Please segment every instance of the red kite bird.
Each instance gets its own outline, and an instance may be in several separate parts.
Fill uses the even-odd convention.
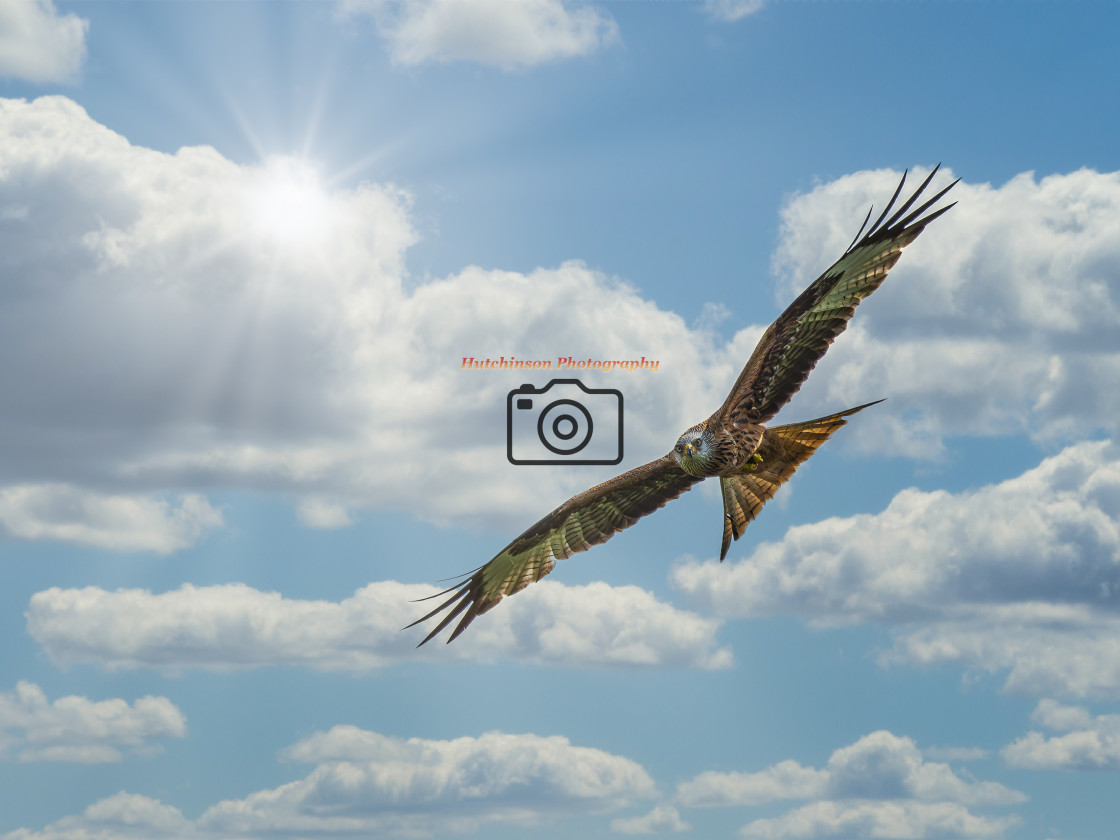
[[[908,200],[887,219],[905,183],[905,173],[886,209],[864,235],[871,211],[844,255],[817,279],[766,330],[721,407],[707,419],[684,432],[671,452],[573,497],[525,531],[486,564],[463,576],[459,583],[432,597],[454,594],[409,627],[447,611],[437,626],[419,644],[423,645],[461,615],[448,641],[454,640],[479,615],[551,572],[555,562],[602,543],[710,476],[720,479],[724,510],[721,558],[777,490],[847,418],[875,402],[807,422],[769,427],[764,425],[792,398],[838,334],[845,329],[859,302],[878,288],[905,248],[928,224],[951,208],[952,204],[923,216],[957,181],[910,211],[937,171],[936,167]]]

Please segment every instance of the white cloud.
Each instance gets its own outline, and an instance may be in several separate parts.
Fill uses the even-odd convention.
[[[149,798],[123,792],[90,805],[81,816],[66,817],[38,832],[22,828],[5,836],[3,840],[114,840],[118,838],[217,840],[237,836],[370,836],[473,832],[485,824],[500,823],[529,826],[569,816],[604,813],[630,807],[656,796],[655,786],[646,771],[634,761],[593,748],[574,746],[565,737],[493,732],[450,740],[401,739],[349,726],[337,726],[327,732],[317,733],[284,751],[283,759],[316,765],[304,778],[209,807],[196,821],[186,820],[178,809]]]
[[[929,837],[980,838],[999,837],[1020,822],[1016,816],[988,817],[971,814],[969,807],[1009,806],[1027,801],[1025,795],[997,783],[961,778],[944,763],[927,761],[911,739],[880,730],[834,752],[825,768],[817,770],[788,759],[759,772],[706,772],[677,786],[676,801],[683,806],[754,806],[787,799],[814,800],[779,817],[752,821],[740,831],[743,837],[780,838],[875,837],[914,840]]]
[[[37,484],[0,487],[0,528],[10,536],[28,540],[52,539],[89,545],[120,551],[152,551],[165,554],[192,545],[208,532],[225,524],[221,512],[211,506],[205,497],[194,493],[181,494],[175,507],[163,497],[132,494],[106,494],[88,491],[68,484]]]
[[[200,837],[191,824],[179,810],[147,796],[122,791],[95,802],[83,811],[81,816],[67,816],[50,824],[42,831],[19,829],[3,835],[3,840],[186,840]]]
[[[853,745],[836,750],[828,762],[828,795],[834,799],[888,799],[902,797],[929,802],[948,801],[965,805],[1010,805],[1026,801],[1025,795],[994,782],[970,781],[957,776],[947,764],[925,761],[921,752],[909,738],[898,737],[886,730],[865,736]]]
[[[282,761],[313,765],[305,777],[210,807],[195,821],[185,820],[177,809],[146,797],[121,793],[90,806],[81,816],[65,818],[38,832],[21,829],[4,840],[101,840],[109,837],[200,838],[286,835],[291,832],[310,835],[470,833],[491,822],[530,826],[569,816],[610,813],[657,799],[656,786],[644,768],[628,758],[573,744],[565,737],[493,732],[450,740],[404,739],[350,726],[336,726],[304,738],[279,754]],[[1000,806],[1025,802],[1025,796],[998,784],[960,778],[945,765],[925,761],[911,740],[877,731],[834,753],[825,770],[812,770],[788,761],[757,774],[728,774],[788,780],[788,790],[772,789],[773,799],[802,798],[818,800],[777,818],[750,822],[741,833],[749,837],[789,837],[870,836],[888,838],[997,838],[1020,822],[1016,816],[992,817],[973,815],[969,806]],[[742,796],[741,777],[727,787],[708,773],[678,787],[677,804],[662,801],[644,816],[613,819],[611,829],[624,835],[688,831],[676,805],[755,805],[766,799]],[[704,787],[733,794],[684,796],[681,791]]]
[[[638,817],[628,818],[618,818],[611,821],[611,827],[614,832],[631,835],[688,831],[692,827],[682,820],[676,808],[671,805],[660,804],[647,814]]]
[[[676,799],[681,805],[692,807],[731,806],[753,806],[786,799],[825,799],[838,800],[911,799],[927,802],[947,801],[965,805],[1008,805],[1026,801],[1024,796],[997,783],[969,781],[957,776],[947,764],[926,761],[912,740],[883,730],[865,736],[852,745],[833,751],[826,768],[818,770],[791,760],[783,761],[762,771],[752,773],[707,771],[677,786]]]
[[[1042,699],[1032,714],[1032,719],[1049,729],[1061,731],[1067,731],[1088,729],[1093,725],[1094,717],[1083,707],[1064,705],[1051,699]],[[1110,722],[1114,716],[1102,716],[1098,721]]]
[[[742,837],[770,840],[810,840],[821,838],[894,838],[898,840],[917,840],[955,838],[978,840],[1003,837],[1022,822],[1018,817],[986,817],[973,815],[963,806],[953,803],[942,803],[875,801],[832,802],[826,801],[808,805],[777,818],[755,820],[743,827],[740,833]]]
[[[989,670],[1010,668],[1007,688],[1023,692],[1120,695],[1120,645],[1117,641],[1120,576],[1120,447],[1104,441],[1073,445],[1016,478],[959,494],[902,490],[881,513],[831,519],[790,529],[780,542],[759,544],[748,558],[729,567],[713,562],[689,562],[673,570],[674,583],[697,603],[721,616],[799,615],[819,626],[881,621],[896,627],[896,647],[883,660],[925,663],[954,661]]]
[[[471,831],[486,823],[505,822],[528,825],[559,816],[613,811],[655,796],[654,784],[643,768],[631,760],[591,748],[574,746],[564,737],[494,733],[445,741],[394,738],[348,726],[339,726],[299,742],[284,753],[288,759],[317,765],[306,778],[211,807],[198,821],[199,827],[213,834],[287,832],[418,833]]]
[[[37,685],[21,680],[13,693],[0,692],[0,756],[21,761],[55,761],[89,763],[116,762],[123,758],[122,747],[143,755],[157,746],[153,741],[163,737],[183,737],[186,731],[185,718],[176,706],[164,697],[145,696],[130,705],[123,699],[92,701],[82,696],[66,696],[51,702]]]
[[[199,837],[192,825],[178,809],[151,798],[122,791],[114,795],[98,801],[86,808],[82,815],[65,817],[39,831],[22,828],[4,835],[4,840],[186,840]]]
[[[322,529],[336,529],[350,525],[353,521],[346,506],[332,500],[313,497],[301,499],[297,506],[297,515],[301,522],[308,527]]]
[[[961,183],[949,194],[959,204],[931,226],[905,254],[873,301],[861,308],[844,338],[824,359],[799,396],[806,411],[881,396],[890,397],[891,412],[880,412],[853,428],[851,437],[868,449],[931,458],[940,454],[942,437],[961,434],[1002,435],[1026,432],[1043,439],[1070,438],[1104,428],[1115,433],[1120,412],[1120,392],[1099,386],[1120,376],[1120,350],[1113,338],[1120,313],[1120,172],[1079,171],[1036,179],[1033,173],[1022,173],[1001,186]],[[890,194],[900,173],[884,170],[843,176],[789,202],[783,210],[782,238],[773,265],[782,278],[777,296],[783,303],[819,273],[822,254],[838,253],[853,236],[851,221]]]
[[[674,572],[675,584],[711,609],[723,615],[752,616],[794,612],[828,625],[873,620],[904,622],[916,617],[936,618],[970,604],[1004,604],[1050,600],[1105,605],[1111,603],[1120,551],[1120,447],[1102,441],[1073,445],[1016,478],[958,494],[904,490],[880,513],[830,519],[790,529],[781,542],[760,544],[748,559],[729,568],[710,563],[684,565]]]
[[[566,4],[559,0],[374,0],[342,0],[340,7],[344,13],[367,13],[389,45],[393,61],[403,65],[414,65],[429,61],[449,62],[468,61],[510,70],[588,54],[618,40],[618,27],[610,15],[584,4]]]
[[[1095,770],[1103,769],[1120,770],[1120,714],[1093,716],[1083,707],[1066,706],[1049,699],[1041,700],[1033,715],[1034,720],[1047,728],[1067,733],[1048,737],[1037,731],[1033,731],[1003,748],[1001,755],[1005,762],[1012,767],[1044,769]]]
[[[86,55],[85,37],[89,22],[73,14],[59,15],[51,0],[0,0],[0,76],[14,77],[40,83],[69,81],[78,73]]]
[[[705,0],[704,8],[707,13],[718,20],[733,22],[739,20],[760,10],[765,5],[765,0]]]
[[[238,584],[203,587],[185,586],[159,595],[140,589],[109,591],[95,587],[45,590],[32,596],[27,615],[28,630],[58,666],[92,663],[108,668],[153,668],[173,672],[195,667],[222,670],[273,665],[294,665],[326,670],[365,670],[403,661],[493,660],[507,657],[541,664],[584,667],[668,665],[720,669],[731,665],[733,655],[714,640],[719,622],[676,609],[637,587],[612,587],[601,583],[572,587],[545,580],[473,624],[469,633],[450,646],[436,642],[416,651],[424,628],[400,629],[423,614],[423,605],[411,602],[439,591],[425,584],[373,583],[340,602],[293,600]]]
[[[1090,605],[1030,602],[1024,604],[973,606],[953,611],[943,620],[921,629],[909,629],[896,633],[895,646],[880,657],[882,664],[908,663],[930,665],[952,662],[988,672],[1007,670],[1006,690],[1020,694],[1120,698],[1120,617]]]
[[[658,358],[658,374],[627,374],[627,450],[637,463],[665,452],[677,434],[717,404],[749,348],[715,348],[709,333],[697,333],[629,288],[576,262],[523,274],[470,267],[451,277],[404,289],[404,252],[416,238],[409,221],[410,198],[398,188],[370,185],[327,193],[313,167],[287,160],[250,168],[234,165],[209,148],[183,148],[174,156],[132,146],[63,97],[47,97],[31,102],[0,100],[0,205],[22,208],[0,220],[0,247],[7,283],[0,311],[0,354],[22,362],[0,369],[7,407],[0,421],[0,458],[19,483],[112,487],[119,493],[149,493],[151,488],[233,486],[282,492],[353,508],[379,506],[416,511],[432,519],[500,514],[509,527],[520,527],[611,470],[525,470],[505,459],[505,397],[527,374],[461,370],[462,355],[547,359],[572,354],[608,359]],[[609,380],[591,374],[583,379],[594,388]],[[530,377],[539,386],[552,376]]]
[[[759,772],[752,773],[707,771],[677,786],[677,798],[682,805],[690,807],[711,806],[750,806],[783,799],[809,799],[823,794],[829,778],[827,771],[804,767],[795,761],[787,760]]]

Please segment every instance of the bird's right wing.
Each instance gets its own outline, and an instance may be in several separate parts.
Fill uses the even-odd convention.
[[[572,498],[524,532],[485,565],[465,575],[459,583],[432,597],[454,593],[433,610],[408,626],[413,626],[447,610],[441,621],[419,644],[424,644],[463,613],[448,642],[452,641],[479,615],[494,607],[504,596],[513,594],[550,573],[556,561],[599,544],[680,495],[701,479],[684,473],[669,454],[662,458],[629,471]]]
[[[757,515],[764,505],[793,474],[799,465],[805,461],[838,429],[846,424],[846,418],[882,400],[810,421],[766,428],[757,453],[763,460],[756,464],[750,462],[739,475],[720,478],[724,507],[724,524],[720,560],[725,558],[732,540],[738,540],[745,528]]]
[[[936,167],[909,199],[888,219],[905,182],[905,173],[885,210],[862,238],[863,226],[843,256],[803,291],[764,333],[717,415],[723,422],[734,425],[768,422],[797,391],[833,341],[846,327],[858,303],[877,289],[899,258],[902,249],[916,238],[928,224],[951,208],[952,204],[923,216],[956,182],[952,183],[911,211],[914,205],[937,172]]]

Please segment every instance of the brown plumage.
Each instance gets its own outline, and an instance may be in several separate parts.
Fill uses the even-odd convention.
[[[756,452],[762,461],[749,463],[735,473],[719,476],[724,507],[724,529],[720,558],[721,562],[726,556],[732,539],[737,540],[745,528],[757,515],[763,506],[804,461],[839,428],[846,424],[845,418],[881,401],[880,400],[811,421],[767,428]]]
[[[480,614],[549,573],[557,561],[601,543],[678,496],[706,477],[719,476],[725,512],[720,560],[779,487],[847,418],[875,402],[815,420],[766,428],[765,424],[792,398],[837,335],[843,331],[860,301],[877,289],[906,246],[932,221],[954,205],[924,215],[957,181],[911,210],[937,171],[936,167],[909,199],[888,218],[906,180],[905,173],[885,210],[864,235],[871,210],[847,251],[809,287],[766,330],[722,406],[710,418],[684,432],[671,453],[574,496],[524,532],[487,563],[463,576],[459,583],[433,597],[450,596],[409,627],[448,611],[420,643],[424,644],[458,618],[448,642],[453,640]]]

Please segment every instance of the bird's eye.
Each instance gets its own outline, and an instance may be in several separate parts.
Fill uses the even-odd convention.
[[[675,452],[680,453],[684,450],[682,445],[678,443],[675,447]]]

